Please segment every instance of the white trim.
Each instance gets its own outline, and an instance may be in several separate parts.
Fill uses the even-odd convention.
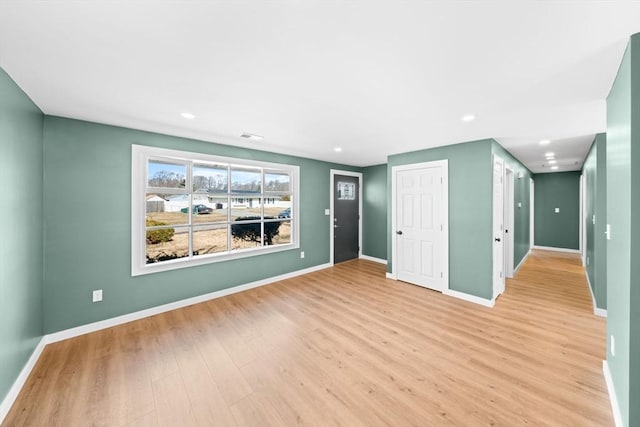
[[[282,164],[246,159],[226,157],[201,153],[175,150],[132,144],[131,152],[131,276],[135,276],[236,259],[278,252],[300,248],[299,204],[300,200],[300,167],[296,165]],[[191,188],[190,176],[191,162],[199,161],[223,163],[230,167],[237,166],[247,166],[265,169],[274,169],[289,172],[291,179],[291,188],[289,193],[293,196],[291,220],[291,242],[279,245],[266,246],[238,251],[229,250],[221,253],[182,258],[156,263],[147,264],[145,259],[146,245],[146,234],[144,222],[146,212],[145,197],[147,189],[147,162],[149,158],[170,158],[185,164],[187,172],[185,190],[176,190],[176,194],[192,194],[186,189]],[[192,229],[192,223],[183,226],[176,224],[176,228]],[[269,197],[261,185],[261,193],[255,197]],[[228,197],[231,193],[229,188],[224,197]],[[191,241],[188,246],[191,250]],[[224,224],[229,224],[230,219]]]
[[[510,232],[504,233],[505,253],[504,252],[505,266],[504,272],[505,278],[513,278],[515,273],[514,265],[515,251],[515,212],[514,208],[515,200],[515,174],[514,170],[509,164],[505,162],[504,183],[504,190],[503,207],[504,213],[503,218],[504,228]]]
[[[316,266],[245,284],[217,291],[194,297],[181,300],[104,320],[84,325],[53,333],[47,336],[47,343],[52,343],[130,322],[180,308],[244,291],[301,275],[306,274],[327,268],[331,266],[330,264],[322,264]]]
[[[504,215],[505,193],[504,189],[505,183],[505,161],[499,156],[494,154],[492,161],[492,199],[491,203],[492,209],[492,233],[491,237],[492,257],[492,276],[493,298],[495,299],[505,291],[506,285],[506,281],[505,260],[506,256],[505,249],[505,220]],[[500,192],[501,206],[496,210],[496,187]],[[500,166],[500,183],[496,182],[496,165]],[[497,230],[497,220],[499,220],[500,230]],[[496,255],[497,251],[501,252],[501,257]]]
[[[493,308],[495,304],[495,300],[491,300],[479,297],[458,291],[450,289],[444,289],[443,294],[470,302],[481,305],[486,307]]]
[[[0,404],[0,425],[2,423],[9,412],[31,372],[33,369],[47,343],[47,336],[43,336],[33,351],[27,362],[16,379],[3,400]]]
[[[398,263],[396,258],[397,250],[396,235],[394,230],[397,230],[396,223],[396,213],[397,209],[396,200],[396,189],[397,181],[396,176],[398,171],[439,167],[442,168],[443,188],[442,200],[443,204],[442,220],[443,231],[445,234],[442,241],[443,245],[442,253],[443,255],[443,291],[449,288],[449,241],[450,237],[449,228],[449,190],[448,159],[431,161],[418,163],[393,166],[391,172],[392,178],[391,195],[392,213],[391,224],[392,230],[390,235],[392,242],[392,252],[391,256],[392,262],[392,271],[387,273],[387,277],[397,280],[397,270],[394,270]]]
[[[363,191],[363,173],[334,169],[330,169],[330,214],[329,231],[330,253],[330,265],[334,265],[334,179],[335,175],[340,175],[357,177],[359,181],[358,190],[359,188],[358,197],[359,203],[358,210],[359,208],[358,217],[358,256],[362,257],[362,223],[363,197],[362,199]]]
[[[535,225],[534,221],[535,215],[535,186],[533,178],[530,178],[529,187],[530,196],[529,199],[529,217],[530,225],[529,229],[530,245],[530,251],[534,247],[535,237]]]
[[[520,268],[524,263],[527,259],[531,253],[531,248],[525,255],[519,263],[514,269],[514,277],[517,272],[518,272]]]
[[[614,386],[607,360],[603,360],[603,371],[606,384],[609,396],[614,419],[615,425],[617,427],[623,427],[622,417]]]
[[[592,303],[593,307],[594,315],[607,318],[607,310],[605,309],[598,308],[591,284],[589,276],[587,271],[585,268],[585,274],[589,291],[592,299]]]
[[[366,255],[360,255],[359,258],[362,259],[386,265],[388,261],[380,258],[373,257]]]
[[[580,250],[564,248],[551,247],[534,245],[532,249],[545,250],[549,251],[562,252],[576,254],[581,254]]]
[[[386,274],[385,275],[387,279],[396,280],[397,280],[397,278],[394,274],[390,272],[386,272]]]

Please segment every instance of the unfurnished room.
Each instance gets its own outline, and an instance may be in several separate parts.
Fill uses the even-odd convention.
[[[521,426],[640,426],[640,111],[640,1],[291,1],[70,1],[0,0],[0,224],[0,426]]]

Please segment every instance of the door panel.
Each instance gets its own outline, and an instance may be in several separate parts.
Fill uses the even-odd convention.
[[[396,242],[398,266],[397,275],[398,279],[440,291],[444,289],[444,233],[442,213],[443,195],[443,168],[438,166],[417,169],[396,171],[396,216],[397,220],[395,237]]]
[[[355,176],[338,175],[334,175],[334,227],[333,231],[334,243],[334,264],[359,257],[359,185],[360,187],[359,178]]]

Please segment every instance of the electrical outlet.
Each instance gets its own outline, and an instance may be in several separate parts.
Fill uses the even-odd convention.
[[[615,356],[615,339],[613,335],[611,335],[610,340],[610,347],[611,355],[614,356]]]
[[[93,303],[102,301],[103,297],[103,290],[101,289],[99,290],[94,290],[92,294],[92,301],[95,302]]]
[[[330,209],[325,209],[325,215],[328,216],[330,215]]]
[[[555,208],[555,213],[559,213],[560,211],[560,209],[559,208]]]
[[[300,252],[300,257],[301,259],[305,258],[305,252],[303,251]]]
[[[588,255],[586,259],[586,264],[589,265],[589,262],[590,260]]]

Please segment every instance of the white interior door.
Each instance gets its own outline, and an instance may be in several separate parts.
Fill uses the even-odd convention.
[[[394,217],[395,227],[395,248],[394,267],[397,279],[439,291],[443,291],[447,285],[448,275],[448,234],[446,225],[448,212],[448,196],[445,169],[439,161],[434,166],[394,171],[396,212]]]
[[[493,265],[494,299],[504,291],[505,284],[504,271],[504,229],[503,225],[504,211],[504,187],[503,183],[504,167],[504,161],[495,155],[493,169]]]

